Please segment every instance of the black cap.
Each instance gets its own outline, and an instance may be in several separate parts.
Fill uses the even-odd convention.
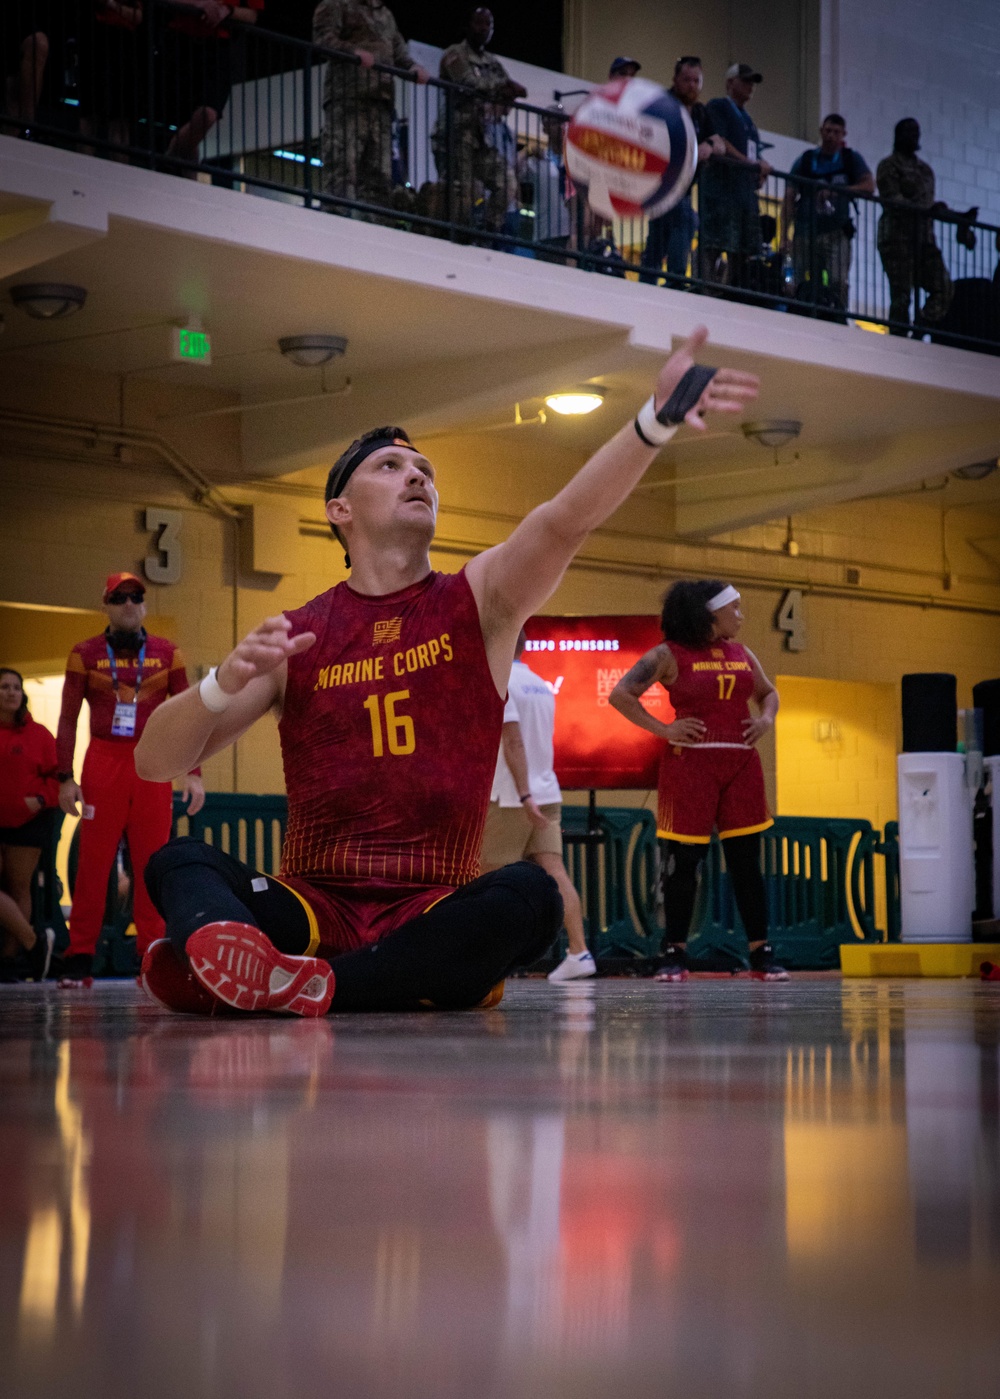
[[[763,81],[763,75],[750,65],[743,63],[734,63],[727,69],[726,79],[738,78],[755,84]]]
[[[609,69],[609,77],[614,75],[624,68],[632,67],[636,73],[641,69],[641,64],[633,58],[626,56],[618,56],[612,62]]]

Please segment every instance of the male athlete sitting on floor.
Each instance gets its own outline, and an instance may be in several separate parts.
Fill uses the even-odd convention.
[[[502,726],[504,698],[520,625],[550,597],[578,549],[627,497],[682,420],[700,431],[706,411],[739,413],[758,393],[752,374],[692,366],[708,332],[700,328],[669,358],[640,414],[595,454],[555,498],[532,511],[505,542],[477,556],[456,576],[432,572],[429,560],[438,504],[433,468],[399,428],[380,428],[353,443],[332,468],[326,488],[326,516],[351,557],[352,577],[293,612],[263,621],[199,686],[171,699],[152,714],[134,756],[140,777],[159,782],[187,772],[236,740],[269,709],[277,708],[288,799],[288,824],[280,879],[256,874],[227,854],[194,838],[172,840],[152,857],[145,873],[151,897],[166,919],[167,937],[151,947],[143,962],[142,983],[151,997],[172,1009],[211,1013],[221,1008],[314,1015],[343,1010],[459,1009],[484,1003],[511,970],[540,956],[558,933],[563,912],[556,884],[536,863],[521,862],[477,878],[480,846]]]

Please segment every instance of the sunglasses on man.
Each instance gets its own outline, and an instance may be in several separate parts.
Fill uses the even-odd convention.
[[[144,593],[137,591],[118,592],[117,591],[108,597],[107,602],[112,605],[121,605],[129,603],[141,604],[144,600]]]

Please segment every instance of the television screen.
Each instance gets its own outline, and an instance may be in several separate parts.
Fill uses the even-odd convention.
[[[555,770],[563,789],[615,788],[648,790],[656,786],[661,743],[652,735],[630,723],[609,705],[608,697],[617,682],[644,653],[663,639],[657,616],[596,616],[592,617],[534,617],[526,623],[527,644],[522,660],[551,687],[556,697]],[[642,702],[654,717],[668,723],[675,717],[666,692],[659,684],[647,692]]]

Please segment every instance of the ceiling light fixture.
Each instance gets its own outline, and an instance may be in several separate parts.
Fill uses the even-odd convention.
[[[281,354],[299,367],[314,367],[322,365],[336,357],[345,354],[348,342],[345,337],[321,334],[308,334],[282,337],[277,343]]]
[[[86,302],[87,290],[79,286],[67,284],[29,283],[10,286],[9,293],[12,303],[35,319],[52,320],[66,317],[81,309]]]
[[[1000,458],[992,458],[959,468],[952,472],[952,476],[963,481],[978,481],[986,478],[996,472],[1000,463]]]
[[[603,390],[587,387],[575,391],[556,393],[546,396],[545,404],[555,412],[565,416],[584,415],[591,413],[603,404],[605,395]]]
[[[802,430],[802,422],[797,420],[779,420],[775,419],[741,424],[744,437],[755,439],[761,446],[776,449],[796,439]]]

